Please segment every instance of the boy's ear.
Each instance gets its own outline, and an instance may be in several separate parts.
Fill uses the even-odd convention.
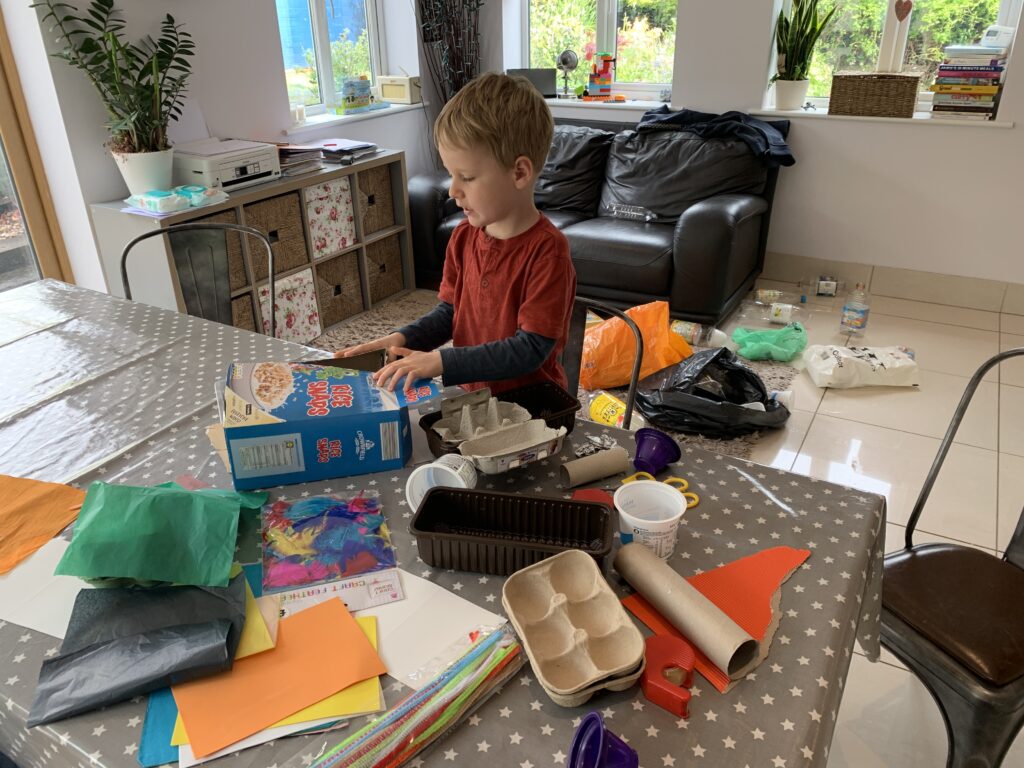
[[[534,179],[534,167],[530,158],[526,156],[520,156],[516,158],[512,169],[514,184],[518,189],[522,189],[531,184]]]

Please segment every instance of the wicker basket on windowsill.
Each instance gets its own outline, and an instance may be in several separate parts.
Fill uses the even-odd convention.
[[[905,118],[912,118],[916,107],[921,73],[876,73],[840,72],[833,75],[829,104],[829,114]]]

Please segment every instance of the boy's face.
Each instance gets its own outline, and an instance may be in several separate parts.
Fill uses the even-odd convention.
[[[466,215],[471,225],[481,227],[501,223],[520,212],[525,203],[532,205],[532,166],[527,158],[519,158],[513,168],[504,168],[487,150],[476,148],[458,148],[449,146],[441,142],[438,148],[443,164],[452,177],[449,193]]]

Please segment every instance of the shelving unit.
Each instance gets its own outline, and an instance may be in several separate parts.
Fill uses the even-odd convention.
[[[93,222],[111,292],[120,295],[120,256],[125,242],[144,232],[184,222],[233,222],[256,228],[268,236],[274,248],[279,337],[300,342],[310,341],[332,325],[414,285],[404,152],[388,150],[348,166],[332,166],[306,175],[285,178],[233,192],[225,203],[154,218],[121,212],[125,205],[119,201],[91,205]],[[226,231],[223,242],[231,290],[233,325],[254,330],[264,324],[269,308],[265,252],[260,242]],[[184,312],[188,311],[173,266],[174,249],[188,246],[188,233],[147,240],[134,249],[129,260],[129,277],[135,299]]]

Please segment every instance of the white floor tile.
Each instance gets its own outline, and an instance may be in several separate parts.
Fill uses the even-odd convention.
[[[851,340],[851,345],[864,346],[905,346],[915,350],[915,359],[921,369],[969,377],[980,364],[997,352],[999,343],[997,332],[884,315],[871,314],[867,329],[862,336]]]
[[[1003,453],[999,457],[999,487],[997,533],[997,548],[1000,553],[1004,551],[1012,536],[1024,509],[1024,458]]]
[[[939,440],[909,433],[830,417],[820,413],[815,416],[792,470],[799,473],[881,494],[887,497],[887,518],[896,523],[906,523],[938,447]],[[918,524],[918,530],[990,548],[996,545],[996,497],[997,453],[954,443]]]
[[[921,529],[920,525],[915,529],[913,539],[915,546],[923,544],[951,544],[971,547],[982,550],[996,556],[996,551],[990,547],[986,547],[966,541],[959,540],[933,534]],[[884,547],[887,554],[904,549],[905,545],[906,525],[887,522],[886,526]],[[926,510],[922,519],[928,514]]]
[[[783,428],[763,432],[754,447],[751,456],[752,461],[779,469],[790,470],[799,452],[800,448],[813,419],[813,413],[794,409]]]
[[[794,366],[799,371],[793,380],[790,387],[793,394],[793,407],[797,410],[816,412],[825,394],[828,390],[815,385],[809,375],[805,373],[802,360],[797,359]]]
[[[1007,385],[1000,385],[999,392],[999,451],[1019,456],[1024,456],[1024,388]]]
[[[939,323],[991,331],[997,331],[1000,327],[1000,317],[998,313],[903,299],[879,296],[873,296],[870,301],[871,313],[869,320],[869,329],[873,320],[882,315],[920,320],[932,323]]]
[[[900,430],[931,437],[943,437],[969,379],[937,372],[921,370],[919,387],[867,387],[852,389],[828,389],[819,408],[818,412],[839,418]],[[959,429],[955,442],[995,450],[997,446],[998,393],[996,384],[983,381]],[[1024,456],[1024,435],[1021,435],[1021,449]],[[1022,404],[1024,408],[1024,390],[1021,390]]]
[[[1024,386],[1024,356],[1003,361],[998,368],[999,380],[1001,384],[1008,384],[1016,386]],[[1009,334],[1004,332],[1000,334],[1000,351],[1024,347],[1024,335]]]
[[[872,663],[858,653],[853,657],[829,755],[828,768],[934,768],[945,764],[947,749],[945,729],[939,710],[924,685],[911,672],[886,664]]]

